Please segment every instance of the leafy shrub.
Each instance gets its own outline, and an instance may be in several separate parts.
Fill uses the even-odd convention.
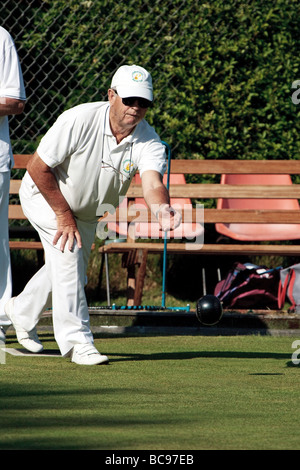
[[[86,101],[105,99],[112,75],[118,66],[125,63],[138,63],[152,71],[155,88],[155,105],[148,113],[148,119],[155,127],[163,139],[170,143],[176,158],[219,158],[276,159],[299,158],[299,125],[300,109],[291,102],[292,84],[299,77],[299,20],[300,8],[298,0],[265,0],[196,2],[192,0],[157,0],[150,2],[139,0],[117,3],[111,0],[78,1],[72,0],[56,0],[13,2],[5,0],[2,9],[3,24],[15,37],[22,61],[28,97],[28,113],[22,118],[22,126],[11,125],[16,152],[32,151],[32,142],[37,142],[60,112],[67,108]]]

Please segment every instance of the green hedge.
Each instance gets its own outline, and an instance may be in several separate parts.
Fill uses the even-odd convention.
[[[19,152],[26,151],[32,146],[30,139],[37,140],[62,110],[85,101],[105,99],[111,76],[117,67],[123,63],[138,63],[152,71],[155,87],[155,107],[148,112],[148,119],[155,127],[163,139],[171,144],[175,158],[299,159],[299,128],[300,106],[292,103],[292,83],[300,78],[299,63],[299,26],[300,8],[298,0],[253,1],[218,0],[196,2],[192,0],[155,0],[150,3],[140,0],[118,3],[111,0],[77,1],[48,0],[36,2],[11,2],[19,9],[18,24],[14,24],[7,5],[3,7],[4,24],[16,37],[21,27],[22,35],[16,40],[26,70],[24,74],[28,95],[30,95],[29,111],[24,119],[24,127],[29,130],[24,138],[19,131],[12,135]],[[29,3],[31,7],[22,17],[22,8]]]

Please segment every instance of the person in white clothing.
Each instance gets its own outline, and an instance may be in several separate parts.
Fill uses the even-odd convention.
[[[121,197],[125,195],[134,173],[140,171],[144,197],[150,209],[159,207],[158,218],[163,229],[168,230],[180,225],[180,215],[170,207],[169,194],[161,180],[166,168],[165,148],[155,131],[144,119],[148,107],[152,104],[153,94],[151,74],[141,66],[120,66],[114,75],[108,93],[108,101],[82,104],[66,111],[60,116],[42,139],[28,166],[20,190],[21,203],[25,214],[39,233],[45,252],[45,264],[28,283],[20,294],[7,303],[6,311],[15,328],[18,341],[31,352],[40,352],[43,348],[36,334],[36,326],[43,311],[52,306],[54,334],[62,355],[79,364],[99,364],[108,362],[107,356],[100,354],[94,346],[92,333],[89,324],[88,307],[84,290],[87,265],[99,217],[107,206],[117,207]]]
[[[11,323],[4,311],[4,307],[6,303],[10,298],[12,294],[12,286],[11,265],[9,247],[8,222],[8,207],[9,195],[10,173],[13,166],[13,154],[10,139],[8,116],[21,114],[25,106],[26,97],[22,73],[18,55],[14,42],[10,34],[4,28],[0,26],[0,241],[0,264],[1,268],[0,283],[0,343],[4,343],[6,331]]]

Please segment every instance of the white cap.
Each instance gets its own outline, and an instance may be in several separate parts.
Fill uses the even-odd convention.
[[[139,97],[144,98],[150,101],[153,101],[153,94],[152,79],[150,73],[142,67],[135,65],[124,65],[119,68],[113,76],[111,84],[111,88],[115,88],[118,94],[121,98],[134,97]]]

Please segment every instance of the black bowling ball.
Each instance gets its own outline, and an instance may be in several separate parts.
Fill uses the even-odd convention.
[[[207,326],[211,326],[216,324],[222,319],[223,311],[221,303],[217,297],[213,295],[205,295],[197,301],[196,310],[196,316],[200,323]]]

